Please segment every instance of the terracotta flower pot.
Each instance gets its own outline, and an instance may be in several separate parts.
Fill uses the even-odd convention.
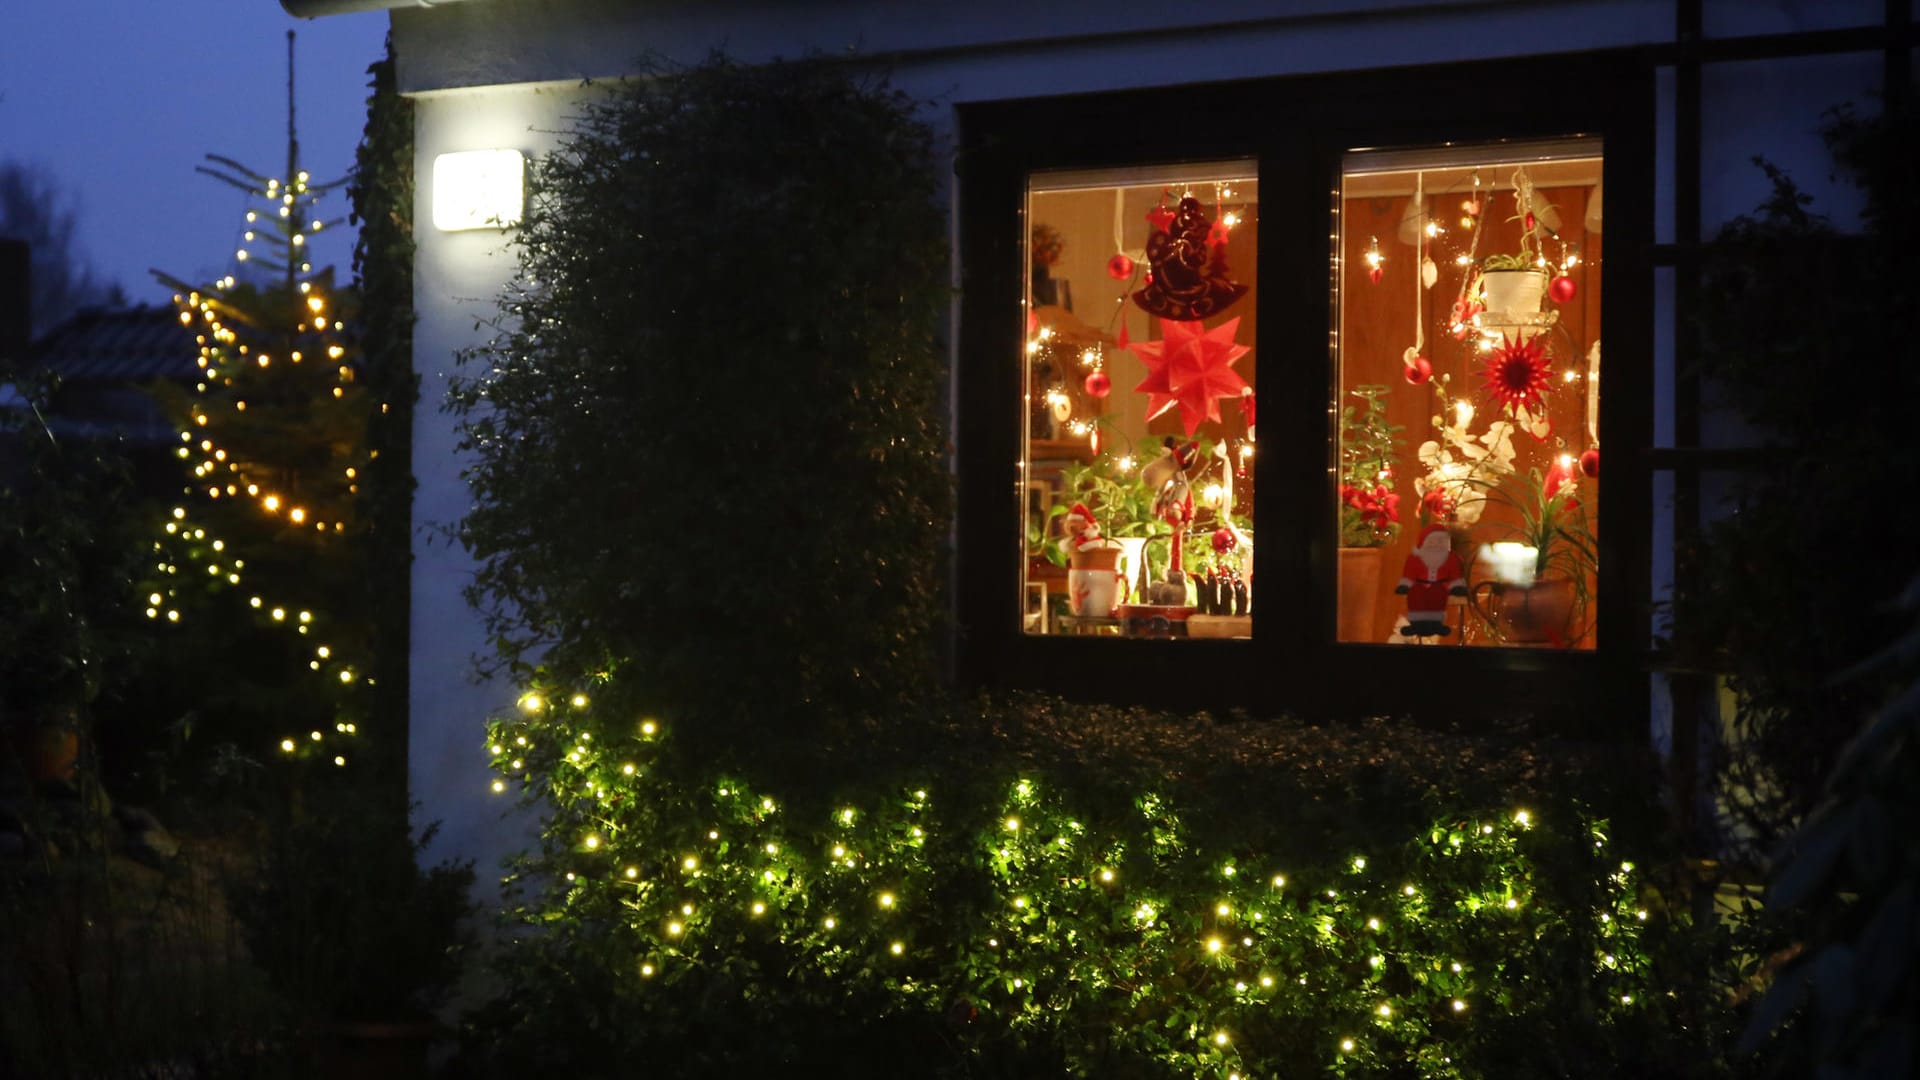
[[[1505,585],[1498,590],[1498,608],[1495,621],[1503,640],[1508,643],[1527,645],[1567,645],[1575,601],[1574,581],[1563,576],[1539,579],[1530,585]]]
[[[1342,547],[1338,549],[1337,606],[1337,641],[1377,643],[1385,639],[1377,633],[1376,607],[1378,599],[1381,570],[1385,555],[1385,547]]]
[[[72,779],[77,769],[79,753],[79,732],[72,724],[44,724],[27,721],[14,728],[11,740],[29,779],[37,785]]]

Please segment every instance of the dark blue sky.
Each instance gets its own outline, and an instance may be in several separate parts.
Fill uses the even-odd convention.
[[[150,266],[196,282],[226,273],[241,233],[245,194],[193,171],[207,153],[220,153],[276,178],[285,171],[286,95],[286,30],[297,31],[297,120],[305,168],[317,179],[334,179],[349,170],[363,124],[368,65],[381,56],[388,18],[380,12],[305,21],[292,20],[274,0],[6,0],[0,7],[0,160],[34,162],[51,171],[79,216],[82,255],[100,274],[121,284],[133,300],[164,301],[170,294],[147,273]],[[344,280],[351,263],[351,233],[343,227],[316,242],[314,265],[336,264]],[[322,202],[329,217],[347,215],[345,192],[340,190]]]

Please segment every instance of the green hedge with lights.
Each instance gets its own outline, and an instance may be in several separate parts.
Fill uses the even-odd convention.
[[[468,1053],[505,1076],[537,1064],[571,1075],[618,1075],[631,1062],[671,1076],[738,1075],[740,1069],[795,1069],[800,1075],[1262,1077],[1303,1075],[1465,1077],[1699,1075],[1712,1053],[1715,1011],[1673,968],[1724,962],[1715,940],[1669,920],[1605,823],[1562,807],[1451,815],[1397,841],[1296,862],[1193,834],[1173,796],[1145,787],[1097,801],[1007,762],[876,778],[823,805],[746,779],[677,765],[674,725],[601,706],[586,694],[541,686],[489,730],[499,789],[516,791],[549,814],[542,844],[521,866],[517,940],[505,955],[510,993],[475,1021]]]
[[[1605,823],[1563,799],[1518,808],[1490,794],[1560,787],[1516,746],[1454,742],[1402,728],[1276,733],[1279,722],[1185,717],[1030,700],[955,703],[943,693],[939,651],[949,513],[941,319],[951,297],[934,144],[910,100],[831,61],[745,67],[719,59],[629,82],[585,110],[567,146],[534,168],[518,279],[502,298],[495,336],[468,357],[450,407],[464,429],[476,506],[459,535],[482,564],[471,595],[489,619],[502,669],[527,689],[519,709],[487,730],[496,792],[541,816],[541,842],[514,869],[493,1001],[468,1018],[457,1075],[1138,1077],[1698,1075],[1722,1022],[1694,975],[1724,962],[1718,942],[1664,916]]]

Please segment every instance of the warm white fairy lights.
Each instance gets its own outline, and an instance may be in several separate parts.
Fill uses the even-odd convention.
[[[306,234],[323,228],[316,204],[325,187],[316,188],[303,171],[287,182],[229,170],[230,163],[214,158],[222,170],[209,170],[277,206],[278,220],[264,227],[258,210],[248,210],[238,260],[282,278],[284,293],[239,283],[233,274],[198,288],[173,281],[180,325],[196,329],[196,365],[202,374],[176,453],[200,484],[187,489],[212,501],[248,500],[259,514],[289,526],[331,535],[345,533],[355,484],[339,490],[321,477],[298,479],[322,482],[305,495],[293,495],[283,474],[264,467],[247,450],[250,431],[227,421],[248,410],[244,388],[260,385],[255,397],[285,409],[298,408],[298,385],[275,363],[281,357],[298,366],[307,353],[321,348],[335,365],[311,400],[316,405],[344,400],[356,377],[344,343],[312,340],[328,328],[332,301],[304,258]],[[209,527],[194,524],[183,505],[163,523],[161,581],[142,590],[147,617],[170,624],[182,624],[182,588],[174,583],[181,565],[193,564],[217,585],[229,589],[244,583],[246,562],[225,556],[233,536],[211,536]],[[246,601],[266,626],[285,626],[302,636],[316,636],[325,619],[306,607],[255,595]],[[335,656],[335,644],[322,644],[304,660],[307,670],[342,688],[372,685],[363,668]],[[311,741],[287,737],[276,740],[283,754],[300,754],[323,737],[318,732]],[[298,308],[284,317],[274,311],[275,296],[298,294]],[[356,735],[357,724],[336,723],[335,735]],[[348,763],[345,754],[322,754],[337,767]],[[335,332],[345,324],[332,320]]]

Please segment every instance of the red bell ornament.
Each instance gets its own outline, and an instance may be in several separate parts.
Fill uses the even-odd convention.
[[[1103,371],[1095,371],[1086,376],[1084,384],[1086,392],[1095,399],[1104,399],[1110,393],[1111,381],[1108,375]]]
[[[1553,278],[1549,285],[1548,294],[1554,303],[1564,304],[1572,300],[1577,293],[1577,284],[1572,278],[1563,274]]]
[[[1378,285],[1383,280],[1384,272],[1382,266],[1370,266],[1367,272],[1369,280],[1371,284]]]

